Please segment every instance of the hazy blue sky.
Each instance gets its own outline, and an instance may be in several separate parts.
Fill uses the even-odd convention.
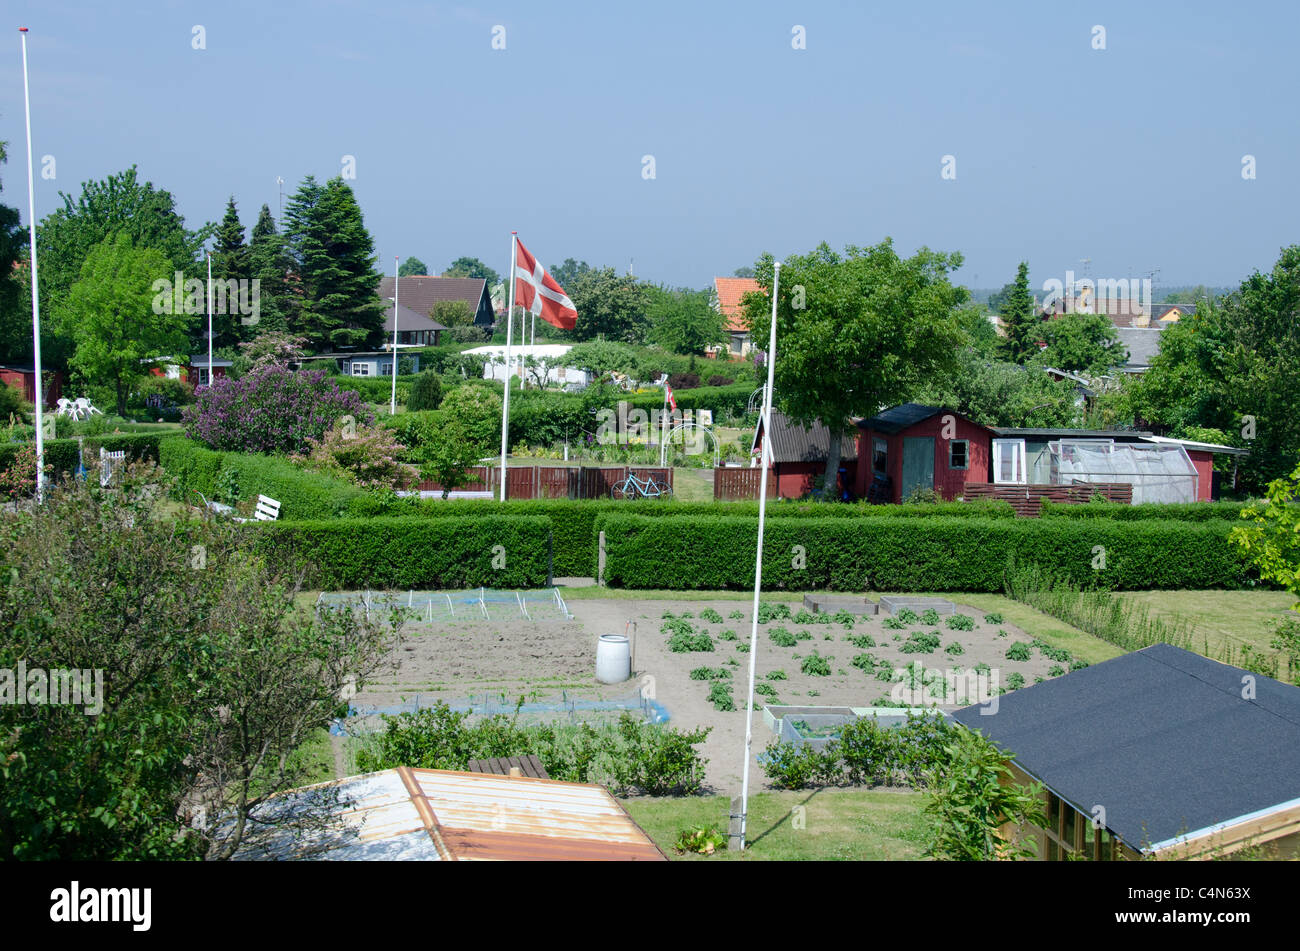
[[[11,143],[2,201],[26,209],[19,25],[28,25],[35,157],[55,156],[57,180],[37,180],[37,218],[57,208],[57,194],[137,163],[142,176],[171,191],[190,225],[219,218],[232,192],[248,226],[263,202],[278,206],[277,175],[290,193],[309,172],[322,180],[341,172],[343,155],[356,156],[355,188],[386,273],[395,255],[417,255],[437,272],[462,253],[505,269],[511,228],[547,264],[572,256],[673,284],[701,287],[757,257],[892,238],[905,253],[923,245],[966,255],[958,279],[973,286],[1001,286],[1027,258],[1035,287],[1090,258],[1093,277],[1137,277],[1158,266],[1163,284],[1236,284],[1253,269],[1270,267],[1282,245],[1300,240],[1300,127],[1293,112],[1300,71],[1297,5],[1290,3],[726,3],[144,2],[128,5],[20,0],[6,4],[8,36],[0,93],[0,138]],[[940,178],[944,155],[955,156],[956,180]],[[493,26],[505,26],[506,49],[492,50]],[[1254,155],[1258,178],[1243,180],[1242,159]],[[791,49],[795,25],[806,28],[806,50]],[[192,49],[193,26],[205,27],[206,50]],[[1093,50],[1093,26],[1105,26],[1105,50]],[[655,179],[642,178],[644,155],[654,156]]]

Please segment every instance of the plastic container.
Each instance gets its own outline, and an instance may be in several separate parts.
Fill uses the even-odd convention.
[[[619,683],[627,680],[631,675],[630,647],[628,638],[624,635],[612,634],[604,634],[599,637],[596,656],[596,679],[603,683]]]

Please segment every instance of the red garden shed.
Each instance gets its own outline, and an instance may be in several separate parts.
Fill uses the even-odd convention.
[[[809,494],[814,486],[814,480],[825,473],[829,447],[829,429],[819,421],[808,429],[788,419],[782,412],[772,409],[772,449],[773,465],[776,475],[777,497],[787,499],[799,499]],[[853,490],[857,477],[859,443],[850,435],[841,438],[841,449],[839,489]],[[754,459],[758,460],[764,434],[761,417],[755,432],[752,452]]]
[[[933,489],[946,501],[961,496],[967,483],[983,483],[989,480],[992,431],[951,410],[908,402],[884,411],[872,418],[859,421],[858,460],[855,494],[875,502],[902,502],[918,489]]]

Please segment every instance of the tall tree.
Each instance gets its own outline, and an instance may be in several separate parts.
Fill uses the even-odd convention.
[[[711,306],[709,291],[647,287],[649,331],[649,340],[672,353],[702,355],[707,347],[722,343],[726,338],[722,315]]]
[[[100,181],[86,181],[78,198],[59,192],[64,206],[45,218],[37,230],[42,315],[48,314],[55,331],[55,346],[48,352],[43,345],[43,359],[53,367],[66,363],[68,345],[75,328],[70,326],[63,306],[73,284],[81,278],[82,266],[93,248],[111,235],[126,233],[135,248],[153,248],[163,254],[164,265],[152,278],[173,278],[173,272],[179,270],[187,277],[205,277],[206,269],[202,262],[202,248],[216,229],[210,222],[193,231],[187,229],[170,193],[138,180],[135,166]]]
[[[489,288],[501,279],[497,272],[475,257],[467,257],[463,256],[453,261],[443,276],[448,277],[477,278],[485,280]]]
[[[776,405],[798,424],[825,423],[830,433],[825,486],[835,486],[843,439],[856,431],[849,417],[869,415],[905,399],[929,376],[953,373],[966,340],[957,312],[968,292],[949,283],[948,274],[961,266],[963,256],[922,249],[909,259],[900,258],[889,239],[870,248],[848,247],[842,257],[824,243],[808,255],[792,255],[783,263],[777,306]],[[755,341],[765,348],[770,329],[770,301],[762,294],[749,294],[743,302]],[[770,296],[773,279],[773,258],[766,254],[756,264],[757,281]]]
[[[398,270],[398,276],[423,276],[429,274],[427,266],[422,260],[411,256],[401,263]]]
[[[551,265],[549,272],[558,283],[567,290],[570,284],[575,282],[578,278],[592,271],[591,266],[584,261],[579,262],[572,258],[566,258],[561,265]]]
[[[1039,327],[1041,338],[1047,346],[1033,358],[1033,363],[1071,372],[1095,375],[1108,373],[1127,362],[1128,354],[1111,320],[1104,315],[1075,313],[1062,315],[1041,323]]]
[[[284,237],[278,232],[268,205],[263,204],[256,223],[251,231],[248,252],[249,278],[258,281],[258,324],[249,326],[250,338],[264,332],[281,332],[287,330],[289,317],[295,310],[296,296],[291,292],[287,279],[293,265]]]
[[[1003,349],[1006,358],[1016,363],[1024,363],[1039,352],[1040,329],[1041,321],[1035,311],[1034,300],[1029,290],[1028,262],[1020,262],[1016,279],[1001,304],[1000,314],[1006,334]]]
[[[157,306],[152,284],[168,266],[162,251],[147,247],[135,247],[130,236],[122,232],[93,247],[83,266],[81,279],[72,286],[64,305],[76,346],[70,367],[83,380],[111,385],[115,392],[117,415],[124,415],[131,384],[149,368],[150,362],[178,352],[185,344],[186,317]]]
[[[215,246],[212,253],[212,272],[214,280],[249,280],[249,249],[244,240],[245,229],[240,221],[236,203],[233,195],[229,198],[224,216],[217,228]],[[235,347],[246,336],[245,329],[256,330],[243,324],[240,319],[241,315],[228,308],[224,314],[214,311],[213,324],[215,337],[214,346],[221,348]]]
[[[610,340],[631,343],[644,342],[647,325],[646,309],[648,304],[646,286],[633,277],[616,273],[612,267],[596,270],[590,268],[562,285],[575,305],[578,315],[575,329],[565,332],[573,339],[582,341],[595,339],[602,336]]]
[[[338,176],[321,186],[308,175],[286,209],[286,229],[302,289],[301,302],[290,329],[307,337],[316,348],[354,347],[378,342],[382,329],[384,306],[377,293],[379,277],[373,239],[364,225],[362,214],[351,188]]]
[[[750,266],[743,266],[738,268],[733,272],[733,276],[739,278],[755,278],[755,273],[754,268]]]
[[[25,363],[32,358],[32,340],[30,303],[23,305],[23,283],[19,278],[15,266],[21,271],[24,267],[23,261],[29,259],[27,253],[27,233],[21,226],[20,214],[17,208],[0,203],[0,362]],[[5,141],[0,143],[0,165],[7,160]]]

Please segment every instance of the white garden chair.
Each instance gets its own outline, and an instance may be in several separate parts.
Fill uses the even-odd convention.
[[[254,516],[252,519],[235,516],[234,520],[238,522],[261,521],[277,521],[280,512],[281,502],[259,494]]]
[[[79,397],[74,402],[74,418],[79,420],[88,419],[95,414],[103,415],[101,411],[94,407],[89,399],[85,397]]]

